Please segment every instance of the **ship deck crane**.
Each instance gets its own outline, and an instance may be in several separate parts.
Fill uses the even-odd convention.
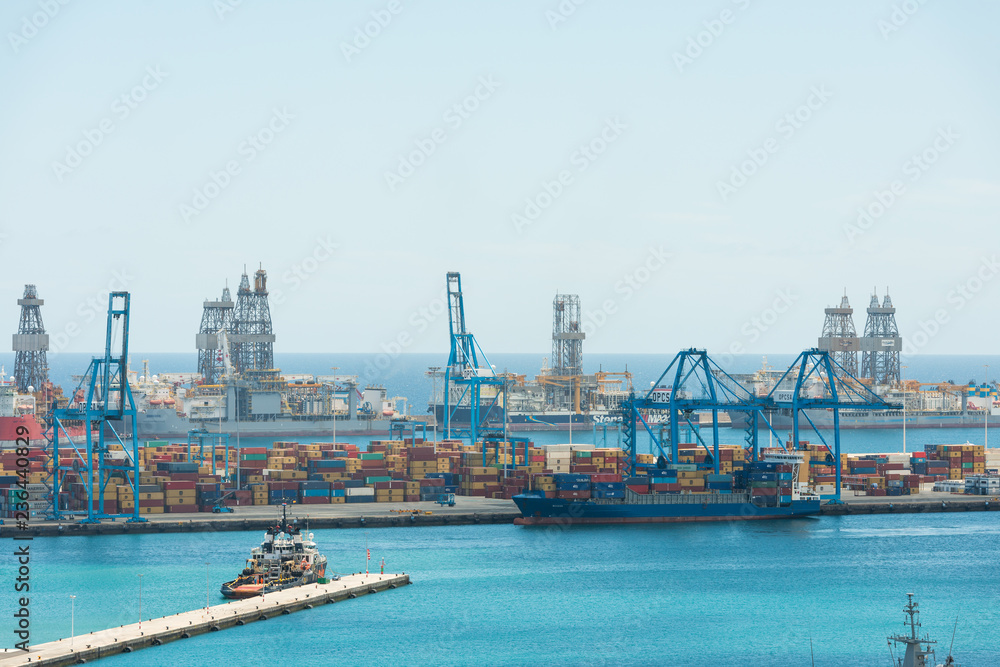
[[[451,271],[446,275],[448,297],[450,336],[450,352],[445,374],[444,399],[444,437],[468,437],[473,445],[477,442],[480,431],[489,427],[490,423],[500,411],[505,427],[507,418],[506,388],[509,381],[496,373],[474,336],[466,327],[463,296],[460,273]],[[452,424],[459,408],[466,406],[469,410],[469,429],[457,429]],[[493,388],[494,392],[483,412],[483,387]],[[459,395],[452,405],[452,391]],[[503,395],[502,408],[497,409],[501,395]],[[484,462],[486,456],[484,447]]]

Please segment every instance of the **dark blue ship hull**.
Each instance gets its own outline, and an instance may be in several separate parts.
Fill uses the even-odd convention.
[[[606,501],[599,503],[586,500],[574,500],[546,498],[531,494],[519,494],[512,498],[523,516],[514,520],[519,525],[646,523],[712,521],[724,521],[791,518],[819,514],[821,501],[793,501],[788,505],[772,507],[762,507],[749,502],[692,502],[693,495],[682,497],[685,502],[632,503],[625,501]]]

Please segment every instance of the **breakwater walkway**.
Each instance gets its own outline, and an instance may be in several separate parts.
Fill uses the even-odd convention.
[[[305,585],[257,597],[231,601],[218,605],[154,619],[33,646],[27,652],[9,649],[0,655],[0,667],[11,667],[23,665],[53,667],[78,664],[109,656],[155,647],[165,643],[238,626],[362,596],[390,590],[409,584],[409,576],[405,574],[355,574],[324,584]]]

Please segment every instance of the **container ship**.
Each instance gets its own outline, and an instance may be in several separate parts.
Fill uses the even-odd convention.
[[[514,520],[517,525],[659,523],[771,519],[800,517],[816,514],[820,511],[821,498],[803,488],[797,481],[803,456],[795,454],[770,454],[760,461],[738,461],[743,455],[743,449],[727,448],[719,452],[725,462],[719,468],[732,472],[715,474],[694,463],[667,464],[661,457],[656,463],[637,466],[637,474],[625,478],[610,474],[555,473],[538,488],[515,495],[513,499],[522,516]],[[550,467],[560,468],[558,454],[548,453]],[[565,460],[570,462],[572,454],[568,453]],[[692,454],[681,458],[695,458]]]

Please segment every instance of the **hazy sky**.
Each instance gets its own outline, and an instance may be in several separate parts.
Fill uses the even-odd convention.
[[[37,283],[54,349],[81,352],[102,349],[107,287],[131,291],[133,350],[192,352],[205,298],[217,298],[227,280],[234,293],[244,266],[268,270],[277,350],[288,352],[446,352],[445,272],[462,271],[469,327],[489,352],[534,352],[549,349],[552,299],[557,290],[582,296],[590,351],[674,353],[678,348],[794,353],[817,343],[825,306],[836,305],[846,287],[860,332],[872,289],[889,287],[901,332],[917,353],[995,353],[998,327],[1000,167],[998,4],[986,2],[723,0],[712,2],[511,1],[375,2],[242,1],[75,2],[7,0],[0,5],[2,103],[0,107],[0,331],[15,332],[24,283]]]

